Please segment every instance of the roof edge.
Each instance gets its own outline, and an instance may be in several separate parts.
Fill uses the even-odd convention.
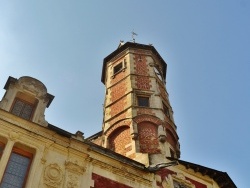
[[[152,45],[148,45],[136,43],[130,42],[126,42],[126,43],[118,47],[118,49],[117,49],[110,54],[104,58],[103,63],[101,79],[102,83],[105,84],[106,68],[106,63],[112,59],[114,57],[120,53],[128,48],[135,48],[147,50],[151,50],[160,60],[163,66],[163,75],[165,79],[166,77],[167,64],[166,63],[157,51]]]
[[[220,171],[210,168],[204,166],[189,162],[181,160],[175,158],[167,157],[167,159],[172,160],[178,160],[179,164],[183,165],[187,169],[192,169],[196,172],[200,172],[202,175],[206,175],[213,179],[221,188],[237,188],[237,187],[232,180],[229,175],[225,172]]]

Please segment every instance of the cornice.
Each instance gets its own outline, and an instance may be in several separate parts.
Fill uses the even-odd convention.
[[[139,172],[138,170],[133,172],[134,171],[129,168],[125,167],[124,164],[116,165],[114,166],[109,163],[107,163],[107,161],[104,162],[97,159],[92,159],[91,162],[94,165],[100,167],[100,168],[122,177],[127,179],[131,181],[135,181],[139,184],[144,185],[150,187],[152,184],[152,180],[153,182],[152,175],[150,178],[148,171],[147,173]],[[147,178],[143,178],[146,176],[148,176]]]

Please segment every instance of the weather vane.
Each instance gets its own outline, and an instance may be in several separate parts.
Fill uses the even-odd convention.
[[[133,30],[132,33],[132,39],[135,44],[135,36],[137,36],[137,35]]]

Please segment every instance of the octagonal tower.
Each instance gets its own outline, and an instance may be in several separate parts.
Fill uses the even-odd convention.
[[[180,148],[176,131],[176,126],[173,117],[173,112],[166,89],[166,73],[167,65],[160,55],[152,45],[146,45],[129,42],[119,45],[118,49],[113,52],[104,59],[101,79],[105,86],[104,114],[102,132],[102,141],[101,145],[123,155],[148,165],[167,162],[166,157],[171,157],[180,158]]]

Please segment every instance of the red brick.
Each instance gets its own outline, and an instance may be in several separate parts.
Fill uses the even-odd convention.
[[[126,148],[125,146],[130,143],[131,143],[131,140],[129,127],[125,126],[124,126],[117,129],[110,135],[109,140],[109,148],[117,153],[121,154],[122,155],[126,156],[126,153],[132,149],[133,148]]]
[[[133,118],[134,122],[136,122],[138,124],[142,122],[147,122],[145,121],[151,122],[157,125],[160,125],[164,123],[158,118],[154,116],[148,115],[139,115]]]
[[[158,138],[158,134],[157,132],[158,128],[157,128],[158,126],[153,124],[149,122],[143,122],[139,124],[138,125],[138,132],[140,147],[140,152],[143,153],[149,153],[151,154],[160,153]]]
[[[93,188],[132,188],[132,187],[122,184],[116,181],[114,181],[110,179],[104,177],[94,173],[92,173],[92,179],[94,182],[94,187],[90,187]]]
[[[116,85],[111,88],[111,95],[110,93],[111,99],[110,98],[111,102],[113,102],[125,95],[127,88],[126,89],[126,84],[125,80]]]

